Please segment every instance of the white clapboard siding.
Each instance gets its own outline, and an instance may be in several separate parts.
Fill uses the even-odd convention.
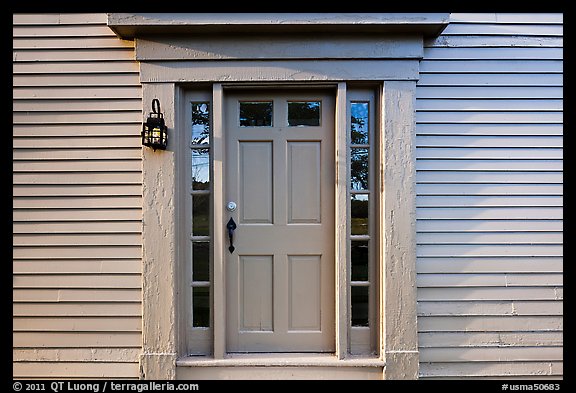
[[[142,179],[140,132],[142,118],[139,67],[134,55],[134,42],[119,39],[106,25],[106,14],[13,14],[13,21],[13,352],[13,378],[137,378],[142,341],[141,281]]]
[[[563,14],[459,14],[451,14],[450,23],[440,37],[424,41],[425,47],[416,94],[417,246],[418,322],[421,378],[558,378],[562,376],[563,322],[562,288],[563,284],[563,99]]]

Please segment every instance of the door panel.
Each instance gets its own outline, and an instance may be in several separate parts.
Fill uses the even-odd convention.
[[[273,256],[241,256],[239,259],[240,275],[239,280],[240,286],[239,291],[241,295],[239,304],[240,306],[240,320],[241,322],[239,327],[241,331],[273,331]]]
[[[273,223],[273,163],[272,142],[253,142],[241,141],[238,146],[239,150],[239,166],[240,186],[241,192],[238,199],[241,215],[241,223]]]
[[[235,210],[225,212],[222,229],[232,217],[237,224],[234,234],[234,252],[230,253],[226,244],[227,338],[227,351],[232,352],[333,352],[335,348],[334,289],[334,96],[327,91],[294,90],[235,91],[227,93],[225,101],[226,168],[224,186],[226,202],[233,201],[238,205]],[[255,103],[273,103],[262,109]],[[291,106],[289,119],[288,103],[298,103]]]
[[[321,174],[321,142],[288,142],[288,161],[287,165],[288,169],[288,223],[321,223],[321,186],[320,182]]]

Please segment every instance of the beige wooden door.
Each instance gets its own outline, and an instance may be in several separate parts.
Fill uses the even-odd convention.
[[[231,217],[237,225],[233,235],[234,252],[228,250],[228,231],[226,235],[227,351],[232,352],[331,352],[335,350],[334,255],[334,97],[326,91],[295,90],[267,90],[234,92],[227,94],[225,103],[226,167],[224,188],[226,202],[233,202],[237,205],[233,211],[229,205],[225,210],[223,228]]]

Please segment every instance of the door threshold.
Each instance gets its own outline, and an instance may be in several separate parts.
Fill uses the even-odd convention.
[[[332,353],[234,353],[219,359],[203,356],[188,356],[178,359],[176,363],[176,378],[192,380],[203,379],[209,380],[222,379],[242,380],[259,379],[283,380],[290,379],[323,380],[363,380],[370,379],[379,380],[383,379],[385,363],[377,357],[366,357],[352,356],[345,359],[339,359]]]
[[[215,367],[219,366],[228,367],[280,367],[284,366],[307,367],[385,367],[385,362],[377,357],[361,356],[350,356],[343,359],[338,359],[336,355],[332,353],[228,353],[225,357],[220,359],[204,356],[187,356],[179,358],[176,363],[178,367]]]

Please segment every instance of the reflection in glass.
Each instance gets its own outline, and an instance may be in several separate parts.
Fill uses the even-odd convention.
[[[368,210],[369,204],[368,195],[352,194],[351,199],[351,235],[369,235],[368,214]]]
[[[210,327],[210,289],[207,287],[194,287],[192,295],[193,297],[193,327]]]
[[[351,148],[351,188],[354,190],[368,190],[368,171],[369,167],[368,152],[368,148]]]
[[[266,102],[240,102],[240,126],[272,126],[272,112],[273,104],[271,100]]]
[[[210,194],[193,194],[192,197],[192,205],[193,203],[192,213],[193,217],[192,218],[193,226],[192,230],[194,236],[209,236],[209,212]]]
[[[192,180],[193,190],[208,190],[210,185],[209,149],[192,149]]]
[[[193,281],[209,281],[209,256],[210,242],[194,242],[193,245],[193,278],[192,276]]]
[[[320,111],[321,105],[320,101],[305,101],[301,102],[288,102],[288,126],[320,126]]]
[[[192,102],[192,144],[209,144],[210,125],[210,121],[209,102]]]
[[[351,275],[352,281],[368,281],[368,268],[369,254],[368,241],[356,241],[352,240],[351,243]]]
[[[369,109],[368,102],[352,102],[350,107],[351,111],[351,144],[369,144],[368,135],[369,134],[368,111]]]
[[[352,326],[369,326],[368,309],[368,292],[369,288],[364,286],[351,286],[351,318]]]

